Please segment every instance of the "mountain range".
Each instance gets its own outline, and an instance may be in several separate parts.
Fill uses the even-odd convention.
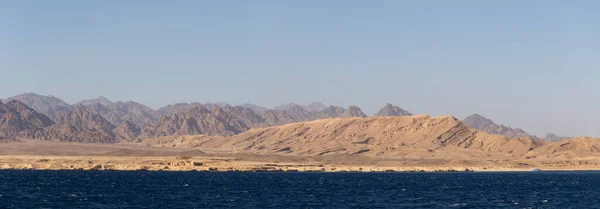
[[[346,108],[338,106],[326,106],[321,103],[314,103],[302,106],[293,103],[270,109],[251,104],[244,104],[236,107],[225,103],[176,103],[154,110],[142,104],[131,101],[125,102],[114,102],[104,97],[99,97],[95,99],[84,100],[71,105],[56,97],[39,95],[32,93],[26,93],[11,97],[3,101],[1,112],[2,119],[0,133],[4,137],[29,138],[75,142],[102,143],[134,143],[146,138],[161,136],[180,135],[192,135],[196,134],[229,136],[238,134],[253,128],[260,128],[321,119],[344,117],[368,117],[357,105]],[[399,114],[384,110],[388,105],[381,112],[390,112],[389,115],[406,115],[404,110]],[[398,111],[399,107],[395,106],[393,111]]]
[[[147,138],[176,135],[209,135],[230,136],[239,134],[254,128],[262,128],[323,119],[351,117],[364,118],[368,116],[357,106],[344,107],[331,105],[327,106],[321,103],[313,103],[306,105],[301,105],[290,103],[270,109],[249,103],[237,106],[232,106],[225,103],[179,103],[171,104],[155,110],[142,104],[131,101],[123,102],[114,102],[102,96],[95,99],[84,100],[71,105],[56,97],[39,95],[32,93],[26,93],[11,97],[2,101],[0,108],[0,137],[33,138],[64,141],[98,143],[135,143]],[[492,134],[502,135],[508,138],[520,138],[543,139],[550,141],[559,141],[566,138],[550,134],[540,138],[530,134],[518,128],[513,128],[497,124],[491,120],[475,113],[462,120],[465,124],[477,130]],[[374,116],[380,117],[389,116],[409,116],[414,115],[400,107],[387,103]]]
[[[493,121],[478,114],[474,114],[467,117],[463,120],[466,124],[476,129],[492,134],[496,134],[505,136],[509,138],[520,138],[527,137],[535,139],[538,138],[518,128],[513,128],[502,125],[497,124],[493,122]]]
[[[234,106],[223,103],[184,103],[174,104],[155,110],[135,102],[113,102],[103,97],[70,105],[55,97],[30,94],[16,95],[13,100],[0,102],[0,143],[16,143],[23,139],[32,139],[87,143],[123,143],[147,146],[198,147],[220,150],[229,150],[259,154],[291,155],[295,156],[358,155],[370,157],[425,159],[533,159],[551,163],[558,159],[576,159],[600,156],[600,139],[581,137],[569,139],[551,134],[539,138],[520,129],[497,124],[489,119],[477,114],[469,116],[462,121],[452,116],[432,117],[425,115],[415,115],[397,106],[386,104],[374,117],[369,117],[356,106],[343,107],[316,103],[308,105],[289,104],[272,109],[249,104]],[[53,119],[42,112],[53,114]]]

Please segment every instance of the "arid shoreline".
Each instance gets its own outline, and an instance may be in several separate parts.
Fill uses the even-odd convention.
[[[293,162],[278,162],[280,163],[249,161],[239,159],[224,157],[130,157],[106,156],[0,156],[0,169],[25,170],[108,170],[131,171],[202,171],[225,172],[520,172],[530,171],[531,168],[463,166],[446,166],[442,165],[430,166],[410,166],[406,167],[366,165],[343,165]],[[536,167],[544,171],[567,171],[600,170],[600,167],[592,166],[542,166]]]
[[[187,148],[156,147],[122,144],[86,144],[29,140],[22,143],[12,143],[0,144],[0,169],[65,170],[113,170],[134,171],[138,170],[159,171],[216,171],[229,172],[233,171],[242,172],[441,172],[487,172],[528,171],[533,168],[562,171],[574,170],[600,170],[600,159],[595,158],[579,159],[546,160],[540,159],[466,159],[388,158],[378,158],[356,155],[295,156],[257,154],[222,150]]]

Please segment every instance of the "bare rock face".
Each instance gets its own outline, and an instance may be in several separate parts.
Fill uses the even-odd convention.
[[[342,117],[366,117],[368,116],[364,113],[363,113],[361,109],[356,106],[350,106],[342,115]]]
[[[143,126],[151,124],[157,121],[158,117],[154,110],[144,105],[134,102],[131,101],[127,102],[117,102],[107,107],[110,109],[118,116],[119,116],[121,120],[125,121],[126,120],[131,122],[139,126]]]
[[[55,140],[74,142],[95,143],[117,143],[118,141],[116,136],[112,131],[116,127],[101,116],[88,111],[86,107],[82,105],[74,105],[68,113],[64,117],[60,119],[60,123],[51,126],[46,129],[51,138]]]
[[[293,104],[290,104],[278,107],[271,110],[268,110],[262,113],[262,117],[264,120],[267,126],[280,125],[297,122],[312,120],[315,118],[313,114],[304,109],[301,105]]]
[[[17,100],[21,102],[27,106],[49,117],[51,120],[56,121],[60,117],[65,114],[68,110],[70,105],[66,103],[62,100],[53,96],[45,96],[39,95],[32,93],[25,93],[8,98],[7,101]]]
[[[11,138],[26,138],[47,139],[48,135],[44,130],[45,127],[49,127],[55,123],[44,115],[37,112],[20,101],[12,100],[6,104],[0,103],[0,136]]]
[[[413,115],[413,114],[403,109],[398,106],[395,106],[391,104],[387,103],[375,116],[408,116]]]
[[[310,120],[313,118],[312,114],[299,105],[291,105],[285,110],[287,115],[288,115],[295,121],[305,121]]]
[[[254,110],[253,109],[241,106],[235,106],[237,107],[232,107],[226,110],[228,114],[239,119],[248,127],[261,127],[265,126],[265,119],[263,119],[260,115],[256,114]]]
[[[105,101],[100,98],[95,100],[89,100],[80,102],[79,104],[85,105],[90,112],[100,115],[106,119],[114,125],[119,125],[124,121],[128,121],[133,123],[137,126],[144,126],[149,125],[155,123],[158,119],[158,112],[144,105],[134,102],[116,102],[114,103],[107,100]]]
[[[535,139],[538,138],[518,128],[511,128],[503,125],[499,125],[495,123],[491,120],[482,116],[477,114],[473,114],[464,119],[463,122],[474,128],[485,132],[491,134],[497,134],[505,136],[509,138],[522,138],[526,137]]]
[[[174,104],[170,104],[163,107],[157,110],[158,114],[160,117],[165,116],[170,116],[176,113],[190,109],[196,106],[203,105],[199,103],[190,103],[192,104],[186,103],[176,103]]]
[[[268,111],[263,112],[261,117],[264,119],[265,123],[269,125],[269,126],[278,125],[297,122],[293,120],[291,116],[287,115],[286,111],[280,110],[266,110]]]
[[[242,107],[251,109],[254,113],[259,114],[264,112],[268,110],[267,108],[253,104],[247,103],[240,105]]]
[[[178,135],[195,135],[199,134],[212,135],[233,135],[249,129],[247,125],[240,119],[228,113],[220,107],[216,107],[211,111],[201,105],[194,108],[176,113],[170,116],[162,116],[157,123],[147,128],[143,133],[144,137]]]
[[[106,106],[100,103],[96,103],[92,104],[89,104],[84,106],[88,109],[87,110],[95,114],[97,114],[103,117],[107,120],[114,125],[119,124],[121,124],[123,121],[121,117],[122,116],[117,115],[112,109],[110,109]]]
[[[135,124],[133,122],[127,121],[123,121],[120,125],[113,130],[116,136],[118,141],[122,143],[136,143],[140,141],[141,139],[140,137],[142,132],[140,127],[139,127]]]

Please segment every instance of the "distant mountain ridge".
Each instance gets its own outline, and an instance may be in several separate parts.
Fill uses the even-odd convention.
[[[13,100],[5,104],[0,101],[0,137],[9,138],[20,138],[18,137],[30,138],[47,139],[48,135],[44,129],[55,124],[53,121],[45,115],[37,112],[35,110],[16,100]]]
[[[306,105],[299,105],[291,103],[278,108],[270,109],[247,103],[239,106],[234,106],[224,103],[179,103],[168,105],[156,110],[135,102],[114,102],[102,96],[94,99],[84,100],[71,105],[58,98],[51,96],[44,96],[31,93],[27,93],[8,98],[21,102],[26,107],[30,105],[37,108],[29,108],[33,111],[40,111],[39,115],[52,114],[47,120],[51,123],[31,129],[37,130],[36,134],[24,133],[17,134],[9,129],[0,132],[15,137],[39,138],[63,141],[98,143],[135,143],[145,138],[161,136],[178,135],[192,135],[196,134],[228,136],[238,134],[253,128],[259,128],[322,119],[344,117],[368,117],[358,106],[349,106],[347,109],[339,106],[326,106],[321,103],[313,103]]]
[[[558,136],[555,134],[551,133],[547,133],[542,137],[541,138],[548,141],[552,141],[557,142],[565,139],[572,138],[570,137]]]
[[[62,141],[94,143],[118,143],[117,139],[115,135],[112,131],[115,127],[114,125],[101,116],[90,111],[83,105],[79,104],[71,107],[67,114],[64,115],[60,122],[47,128],[48,133],[51,139]]]
[[[45,96],[39,95],[32,93],[26,93],[7,98],[5,101],[7,103],[13,100],[19,101],[31,108],[32,108],[38,112],[43,114],[50,118],[50,119],[55,120],[61,116],[61,115],[65,114],[68,109],[71,106],[59,98],[52,96]]]
[[[398,106],[395,106],[389,103],[387,103],[379,112],[374,115],[377,116],[409,116],[414,115],[411,113],[403,109]]]
[[[537,139],[537,137],[526,132],[518,128],[513,128],[502,125],[497,124],[493,122],[493,121],[478,114],[474,114],[465,118],[463,121],[465,123],[471,127],[484,132],[491,134],[496,134],[505,136],[509,138],[523,138],[527,137],[528,138]]]

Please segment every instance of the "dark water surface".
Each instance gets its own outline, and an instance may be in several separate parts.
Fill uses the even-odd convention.
[[[28,171],[0,170],[0,208],[600,208],[600,172],[534,172],[512,173],[214,173],[192,172],[164,172],[84,171]]]

